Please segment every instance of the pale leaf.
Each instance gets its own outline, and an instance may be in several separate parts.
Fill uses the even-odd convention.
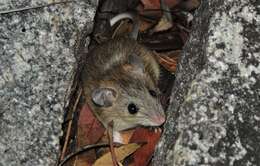
[[[124,145],[120,147],[116,148],[115,147],[115,152],[116,158],[119,162],[123,161],[125,158],[133,153],[139,148],[142,146],[136,143],[132,143],[130,144]],[[110,152],[109,152],[105,154],[95,161],[95,162],[93,166],[113,166],[113,164],[111,154]]]

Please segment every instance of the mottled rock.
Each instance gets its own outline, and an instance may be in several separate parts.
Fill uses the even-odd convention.
[[[192,34],[190,39],[186,45],[177,70],[176,79],[173,89],[170,108],[167,113],[168,115],[163,136],[157,148],[153,165],[171,165],[180,166],[203,165],[218,166],[223,165],[260,166],[260,160],[260,64],[260,5],[258,0],[246,0],[242,1],[236,0],[220,1],[203,1],[200,7],[196,12]]]
[[[75,66],[75,59],[73,55],[73,46],[75,42],[77,32],[85,28],[91,33],[93,25],[93,20],[97,4],[97,1],[74,1],[70,3],[55,5],[48,7],[0,15],[0,118],[0,165],[11,166],[24,165],[28,166],[37,165],[54,165],[57,159],[59,152],[59,137],[62,135],[61,124],[63,120],[63,109],[66,91],[72,80],[71,75],[72,71]],[[50,2],[45,0],[38,1],[28,0],[18,0],[16,1],[0,1],[0,11],[40,5]]]

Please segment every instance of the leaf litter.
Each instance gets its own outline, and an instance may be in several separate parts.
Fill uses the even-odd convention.
[[[118,0],[101,0],[101,5],[97,13],[95,24],[89,48],[90,49],[101,43],[117,36],[123,36],[132,31],[133,23],[127,19],[123,19],[111,27],[109,25],[110,19],[118,14],[129,11],[133,11],[138,15],[139,27],[139,33],[137,41],[153,51],[156,55],[157,60],[161,66],[162,74],[159,84],[161,95],[160,97],[163,108],[167,109],[176,71],[183,47],[189,36],[194,11],[200,4],[200,0],[127,0],[118,2]],[[146,166],[150,165],[154,150],[160,138],[163,128],[155,129],[140,127],[118,133],[122,136],[122,144],[113,143],[113,126],[107,131],[93,114],[89,107],[85,103],[84,96],[80,91],[80,87],[77,73],[74,79],[73,89],[70,93],[70,103],[66,108],[65,121],[63,125],[64,135],[61,140],[61,156],[57,165],[76,166],[88,166],[92,165],[99,166],[114,166],[118,165],[141,166]],[[79,38],[75,50],[76,55],[82,50],[85,50],[85,42]],[[84,57],[80,57],[78,69],[83,65]]]

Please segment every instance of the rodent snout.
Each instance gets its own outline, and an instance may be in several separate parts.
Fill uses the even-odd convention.
[[[165,121],[166,120],[165,115],[155,115],[151,117],[153,122],[154,123],[158,126],[162,125]]]

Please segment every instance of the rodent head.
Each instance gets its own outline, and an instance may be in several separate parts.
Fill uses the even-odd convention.
[[[91,96],[91,101],[94,107],[96,113],[100,121],[106,126],[109,122],[114,121],[114,130],[119,131],[124,130],[138,126],[159,126],[164,123],[165,119],[165,115],[159,100],[159,91],[154,82],[144,71],[144,66],[142,60],[138,57],[131,57],[129,63],[114,69],[110,74],[107,79],[100,81],[92,91]]]
[[[99,117],[102,122],[106,125],[111,121],[115,122],[114,123],[114,129],[118,131],[127,129],[142,125],[145,126],[160,126],[165,120],[165,116],[161,105],[159,101],[158,95],[158,90],[154,88],[144,86],[146,85],[140,80],[137,84],[122,88],[121,85],[105,86],[95,89],[92,94],[92,101],[96,106],[97,110],[96,110]]]

